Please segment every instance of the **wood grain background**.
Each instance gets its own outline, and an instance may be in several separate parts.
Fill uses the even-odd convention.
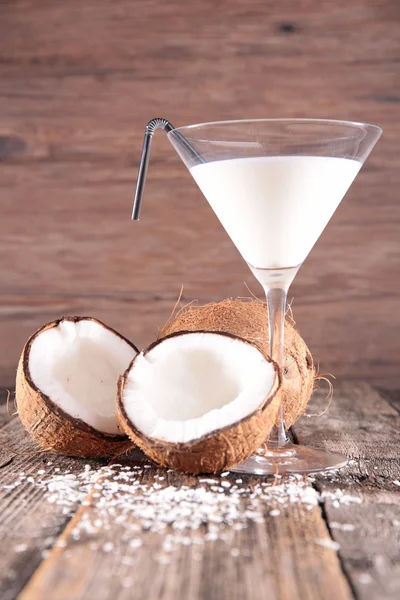
[[[270,0],[134,1],[130,0],[1,1],[0,8],[0,381],[12,385],[18,356],[28,335],[44,322],[62,314],[89,314],[102,319],[142,345],[151,341],[168,316],[183,283],[185,300],[206,300],[248,295],[244,281],[259,295],[261,290],[162,133],[155,140],[141,223],[130,223],[130,213],[144,126],[151,117],[164,116],[178,126],[206,120],[296,116],[361,120],[381,125],[385,133],[350,192],[300,272],[291,291],[297,323],[322,369],[343,378],[362,378],[387,386],[399,386],[400,326],[400,219],[398,158],[400,133],[400,5],[397,0],[290,0],[279,2]]]

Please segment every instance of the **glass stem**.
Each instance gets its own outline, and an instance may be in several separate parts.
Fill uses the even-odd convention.
[[[284,327],[287,293],[287,289],[273,288],[265,289],[267,302],[269,323],[269,349],[271,357],[283,371],[284,365]],[[268,446],[279,447],[284,447],[289,441],[285,426],[283,402],[281,402],[278,414],[278,422],[271,432],[268,442]]]

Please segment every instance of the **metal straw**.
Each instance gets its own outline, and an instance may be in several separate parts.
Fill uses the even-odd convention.
[[[163,118],[154,118],[146,125],[138,175],[132,214],[132,220],[139,220],[144,188],[150,155],[151,144],[154,133],[156,129],[163,129],[168,133],[175,129],[169,121]],[[176,137],[189,155],[194,161],[204,163],[204,159],[200,156],[196,150],[192,147],[184,136],[178,132],[174,132]]]

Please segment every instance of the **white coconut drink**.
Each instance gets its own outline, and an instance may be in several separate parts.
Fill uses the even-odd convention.
[[[189,473],[214,473],[227,469],[248,458],[265,440],[274,424],[279,406],[279,395],[281,376],[277,365],[248,341],[230,334],[197,331],[171,334],[156,342],[135,357],[119,381],[117,399],[118,418],[124,431],[148,456],[161,465]]]
[[[22,422],[35,441],[45,449],[72,456],[91,457],[112,456],[133,445],[120,431],[116,417],[115,397],[117,380],[139,351],[133,344],[117,332],[99,321],[88,317],[67,317],[46,324],[30,337],[24,348],[18,367],[16,385],[16,397],[18,412]]]

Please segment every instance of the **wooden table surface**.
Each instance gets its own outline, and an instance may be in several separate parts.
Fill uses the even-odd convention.
[[[122,466],[111,467],[116,479],[127,477],[124,473],[136,473],[137,491],[119,489],[117,505],[110,509],[109,518],[104,520],[104,497],[116,484],[108,469],[104,470],[105,461],[85,461],[47,454],[13,455],[3,447],[0,456],[1,481],[0,492],[1,519],[0,528],[0,598],[28,600],[154,600],[246,600],[285,599],[298,600],[381,600],[398,599],[400,592],[400,498],[399,425],[400,393],[376,391],[365,383],[344,382],[337,386],[329,413],[317,418],[303,418],[295,428],[294,437],[302,442],[344,452],[350,459],[349,466],[336,473],[308,478],[299,476],[291,486],[320,499],[315,505],[290,501],[280,505],[276,497],[261,503],[261,514],[256,518],[247,512],[251,498],[261,486],[273,494],[273,478],[239,477],[234,474],[212,478],[227,497],[231,493],[229,485],[251,490],[238,509],[243,513],[224,526],[223,535],[212,536],[207,522],[199,528],[180,531],[183,540],[165,554],[160,551],[173,528],[158,533],[127,517],[122,508],[124,502],[139,503],[142,492],[150,487],[158,492],[169,486],[189,491],[203,488],[211,494],[209,477],[190,477],[156,468],[137,450],[117,462]],[[76,502],[73,494],[68,507],[52,500],[52,492],[37,483],[68,472],[71,478],[80,477],[86,466],[94,471],[93,482]],[[33,449],[17,417],[10,418],[3,402],[0,415],[0,440],[22,454]],[[314,394],[310,411],[319,412],[325,405],[324,394],[320,391]],[[287,477],[275,481],[275,491],[289,485]],[[244,529],[234,525],[239,519],[247,525]]]

